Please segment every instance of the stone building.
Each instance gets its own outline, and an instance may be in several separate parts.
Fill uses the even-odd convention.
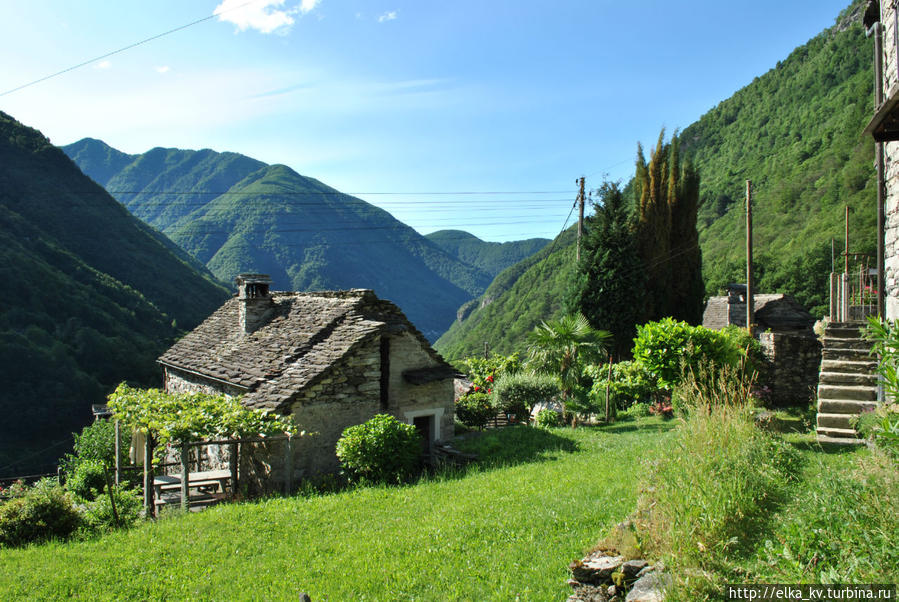
[[[360,289],[334,292],[269,292],[270,277],[260,274],[243,274],[237,277],[238,294],[163,354],[158,360],[164,370],[164,385],[167,392],[197,391],[241,397],[246,406],[292,416],[300,428],[308,433],[292,445],[292,463],[278,461],[284,453],[272,451],[272,461],[260,458],[257,450],[255,460],[265,465],[271,480],[282,480],[284,466],[293,466],[292,481],[338,469],[335,445],[345,427],[359,424],[379,413],[388,413],[420,429],[425,447],[453,436],[453,370],[393,303],[377,298],[372,291]]]
[[[781,294],[758,294],[753,296],[755,331],[765,357],[766,363],[759,377],[759,384],[764,385],[766,403],[775,406],[787,406],[808,403],[814,398],[822,356],[822,347],[813,330],[815,319],[801,304],[789,295]],[[731,325],[745,327],[747,319],[746,285],[742,284],[731,284],[727,286],[728,295],[712,297],[708,300],[703,316],[703,327],[718,330]]]
[[[875,157],[877,173],[877,257],[875,269],[878,269],[878,313],[892,320],[899,318],[899,43],[896,38],[899,33],[899,17],[895,3],[891,1],[867,0],[863,20],[868,35],[874,38],[875,47],[874,56],[874,114],[864,132],[873,136],[875,143]]]

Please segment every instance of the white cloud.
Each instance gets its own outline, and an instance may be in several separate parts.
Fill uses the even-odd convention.
[[[265,34],[276,32],[285,34],[295,22],[294,15],[309,13],[317,7],[321,0],[303,0],[297,5],[293,7],[285,7],[285,0],[260,0],[248,3],[247,0],[222,0],[212,13],[218,16],[220,21],[233,23],[239,32],[253,29]]]
[[[378,17],[378,22],[381,23],[397,19],[397,11],[388,11]]]
[[[97,69],[109,69],[111,66],[111,62],[107,60],[103,60],[96,64],[95,67]]]
[[[162,66],[157,66],[155,67],[155,71],[161,74],[165,74],[169,72],[170,71],[170,67],[166,65]]]

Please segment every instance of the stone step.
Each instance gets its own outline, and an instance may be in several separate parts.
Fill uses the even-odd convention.
[[[819,444],[844,445],[864,445],[866,441],[853,437],[833,437],[819,433],[817,436],[817,440]]]
[[[835,328],[839,328],[844,329],[846,328],[859,330],[866,327],[867,323],[864,321],[858,321],[838,322],[834,321],[827,324],[827,329]]]
[[[872,374],[876,373],[877,363],[874,359],[869,358],[862,361],[858,361],[834,359],[823,359],[821,365],[821,371],[829,373],[839,373]]]
[[[819,399],[817,405],[817,410],[819,413],[857,415],[863,412],[875,409],[879,402],[873,401],[845,400],[824,399]]]
[[[862,336],[861,331],[858,327],[832,327],[828,326],[825,330],[825,338],[829,337],[846,338],[859,338]]]
[[[817,419],[816,424],[818,428],[827,428],[846,429],[854,431],[851,421],[856,416],[853,414],[831,413],[819,413],[817,415]]]
[[[824,347],[822,350],[822,359],[827,360],[838,360],[863,361],[873,359],[869,351],[865,349],[839,348],[828,347]]]
[[[823,344],[823,348],[854,349],[862,349],[869,352],[872,346],[871,342],[865,339],[859,338],[839,338],[827,336],[824,337]]]
[[[876,387],[870,386],[840,386],[820,384],[817,391],[819,399],[842,399],[868,401],[876,401],[877,397],[877,392]]]
[[[818,426],[816,430],[818,436],[824,436],[838,438],[858,439],[857,432],[851,428],[846,428],[828,427]]]
[[[827,372],[822,371],[819,375],[819,385],[839,385],[862,386],[877,387],[877,374],[861,373]]]

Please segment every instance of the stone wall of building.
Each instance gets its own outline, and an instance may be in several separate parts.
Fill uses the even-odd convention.
[[[402,421],[411,423],[414,416],[428,415],[433,414],[435,418],[434,430],[435,440],[449,441],[454,435],[454,397],[453,378],[448,378],[419,385],[409,383],[403,377],[403,371],[439,366],[441,364],[424,350],[418,339],[408,332],[390,337],[390,351],[389,402],[388,411]]]
[[[884,281],[885,285],[886,317],[890,319],[899,319],[899,142],[889,142],[884,145],[885,149],[885,183],[886,193],[884,247],[885,263]],[[881,20],[883,30],[883,91],[885,100],[899,85],[899,76],[894,31],[895,26],[894,15],[895,10],[891,2],[881,1]]]
[[[767,388],[767,401],[774,406],[783,406],[810,403],[814,401],[821,360],[821,344],[816,337],[766,332],[759,335],[759,341],[766,358],[764,373],[760,375],[759,384]]]
[[[230,397],[235,397],[245,392],[243,389],[224,383],[216,381],[168,366],[164,366],[163,385],[164,390],[169,393],[191,393],[198,392],[213,395],[225,394]]]

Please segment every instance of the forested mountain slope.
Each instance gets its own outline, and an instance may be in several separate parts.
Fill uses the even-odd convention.
[[[722,102],[680,133],[683,154],[690,155],[699,171],[701,205],[698,225],[706,293],[714,296],[727,282],[745,282],[745,231],[744,196],[746,179],[753,181],[754,229],[757,287],[760,292],[781,292],[793,295],[818,315],[823,314],[831,259],[831,238],[835,238],[837,253],[841,252],[845,205],[850,206],[852,252],[873,252],[875,244],[876,182],[873,165],[873,142],[860,134],[872,113],[872,42],[866,38],[859,22],[861,1],[856,1],[838,17],[836,25],[794,50],[785,60]],[[482,352],[485,340],[499,352],[525,349],[526,326],[558,315],[573,271],[573,239],[569,230],[553,249],[548,248],[501,273],[480,300],[473,301],[459,311],[460,320],[436,343],[439,350],[451,359]],[[535,271],[534,263],[552,249],[552,256],[546,263],[554,267]],[[514,319],[515,328],[505,328]]]
[[[76,165],[41,134],[0,111],[0,280],[3,292],[0,296],[0,372],[4,385],[0,392],[0,411],[5,416],[0,427],[0,475],[46,468],[67,449],[51,446],[91,420],[90,404],[103,402],[106,394],[124,378],[145,385],[160,385],[155,359],[182,330],[195,326],[227,298],[226,288],[170,241],[135,217],[80,171]]]
[[[372,288],[380,296],[396,302],[422,331],[435,340],[455,319],[457,307],[484,291],[493,276],[457,258],[379,208],[302,175],[283,165],[267,165],[239,154],[157,148],[122,162],[122,155],[99,141],[86,139],[64,148],[69,154],[135,214],[161,230],[225,282],[242,272],[271,273],[276,290],[309,290],[339,288]]]
[[[467,232],[459,230],[441,230],[426,235],[427,238],[457,258],[486,272],[493,278],[505,269],[534,254],[549,243],[550,239],[538,238],[505,242],[493,242],[485,241]]]

